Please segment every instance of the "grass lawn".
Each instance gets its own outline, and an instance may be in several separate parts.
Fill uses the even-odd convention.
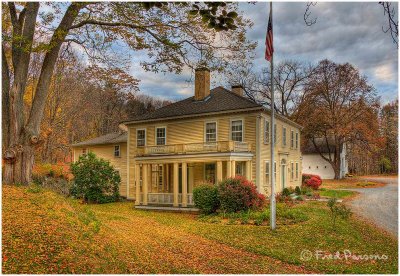
[[[166,213],[134,210],[132,202],[126,202],[98,205],[83,205],[72,199],[66,199],[52,192],[34,188],[18,187],[3,185],[3,273],[308,273],[312,272],[329,273],[397,273],[397,239],[381,232],[368,224],[353,218],[348,221],[339,220],[336,231],[331,229],[326,203],[316,202],[304,202],[293,207],[307,214],[308,220],[294,224],[279,224],[275,233],[266,226],[234,225],[206,222],[199,219],[197,215],[177,213]],[[305,249],[314,252],[319,249],[325,254],[348,251],[358,255],[387,254],[387,260],[325,260],[313,258],[309,261],[302,260],[300,254]]]
[[[353,191],[343,190],[337,190],[327,189],[321,188],[323,189],[318,190],[318,194],[319,192],[320,196],[327,197],[333,197],[340,198],[340,199],[352,197],[356,195],[357,193]]]
[[[332,179],[323,179],[322,184],[320,188],[333,189],[358,188],[371,188],[380,187],[386,184],[378,182],[372,181],[367,181],[366,179],[354,177],[355,178],[347,178],[338,180]]]

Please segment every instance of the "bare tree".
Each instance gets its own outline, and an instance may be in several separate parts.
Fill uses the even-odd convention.
[[[315,69],[313,66],[291,60],[286,60],[279,63],[275,68],[274,76],[275,92],[275,109],[278,113],[287,117],[296,119],[297,110],[300,106],[305,97],[304,90],[304,86],[313,73]],[[266,105],[270,105],[271,94],[270,87],[270,68],[263,68],[261,73],[255,73],[251,63],[246,66],[235,67],[228,76],[228,81],[232,84],[241,84],[244,88],[247,97],[256,102]]]

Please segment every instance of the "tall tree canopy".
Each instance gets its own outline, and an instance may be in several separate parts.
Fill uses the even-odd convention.
[[[367,147],[375,142],[373,139],[378,137],[373,132],[377,133],[378,125],[371,125],[375,121],[370,118],[376,117],[378,105],[375,90],[367,81],[366,78],[360,75],[357,69],[350,64],[337,64],[328,60],[324,60],[319,63],[305,88],[306,99],[299,111],[302,114],[297,114],[299,119],[299,123],[304,126],[303,134],[306,139],[310,139],[321,156],[332,165],[335,172],[335,178],[339,178],[341,164],[340,153],[344,144],[350,142],[362,144]],[[322,138],[326,141],[326,145],[321,145],[316,143],[316,138]],[[321,146],[331,149],[327,156],[322,153]]]
[[[155,72],[166,71],[180,73],[185,66],[193,68],[200,62],[206,62],[212,69],[223,70],[230,61],[246,58],[247,54],[254,49],[255,45],[246,41],[245,30],[252,23],[238,16],[236,3],[209,2],[201,4],[187,3],[150,3],[114,2],[80,2],[48,4],[35,2],[19,3],[2,3],[3,27],[2,32],[3,42],[2,53],[3,145],[5,162],[3,178],[4,183],[28,183],[31,178],[31,171],[34,160],[34,148],[40,140],[40,129],[55,67],[63,45],[67,47],[81,47],[89,57],[89,62],[104,68],[115,67],[115,59],[123,57],[113,55],[113,43],[122,42],[132,50],[147,53],[148,58],[141,63],[144,69]],[[27,83],[35,54],[39,55],[34,65],[39,68],[37,80],[32,88],[32,100],[30,106],[26,109],[24,97],[27,91]],[[44,5],[48,5],[50,12],[39,9]]]

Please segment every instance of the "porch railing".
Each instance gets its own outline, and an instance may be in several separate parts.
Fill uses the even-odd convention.
[[[174,195],[173,193],[148,193],[148,204],[159,204],[164,205],[162,204],[169,205],[173,205]],[[193,194],[189,193],[187,195],[187,204],[190,205],[194,205],[193,198]],[[180,192],[178,195],[178,204],[182,204],[182,195]],[[143,196],[142,194],[142,198],[143,200]]]
[[[202,152],[206,153],[209,152],[250,152],[251,148],[250,144],[246,142],[226,141],[218,141],[220,142],[198,143],[177,144],[171,145],[148,146],[137,148],[136,156],[141,156],[152,155],[173,154],[199,153]]]

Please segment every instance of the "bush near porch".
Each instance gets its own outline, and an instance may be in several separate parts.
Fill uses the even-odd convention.
[[[250,181],[241,176],[237,176],[234,178],[229,178],[217,184],[217,186],[205,185],[197,186],[193,191],[193,196],[195,205],[201,212],[206,214],[215,213],[218,209],[225,213],[231,213],[250,210],[261,210],[265,205],[265,196],[257,192],[256,186]]]
[[[70,192],[71,195],[81,199],[89,203],[105,203],[119,201],[119,186],[121,179],[119,174],[109,162],[101,158],[97,158],[95,154],[91,152],[87,154],[80,156],[78,161],[71,164],[71,170],[74,176],[74,182]]]

